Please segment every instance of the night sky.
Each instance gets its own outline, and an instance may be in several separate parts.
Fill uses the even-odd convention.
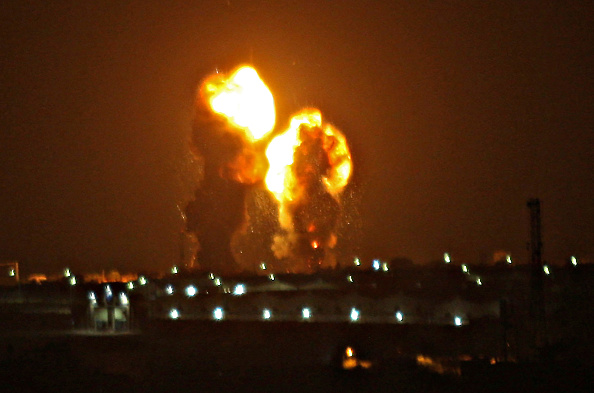
[[[594,262],[594,104],[593,100],[594,6],[587,1],[388,1],[382,2],[348,1],[29,1],[8,0],[0,2],[0,260],[20,260],[23,272],[53,272],[67,265],[80,272],[116,268],[125,271],[166,269],[179,258],[180,230],[185,226],[179,212],[193,196],[198,169],[189,150],[196,91],[201,80],[218,69],[227,71],[244,62],[254,65],[275,96],[278,127],[285,127],[291,114],[306,106],[314,106],[349,139],[355,168],[349,194],[357,201],[360,232],[358,248],[362,258],[408,257],[420,264],[439,259],[448,250],[456,261],[489,261],[496,250],[506,250],[519,262],[528,261],[529,217],[526,202],[531,196],[542,199],[544,260],[558,264],[573,254]]]

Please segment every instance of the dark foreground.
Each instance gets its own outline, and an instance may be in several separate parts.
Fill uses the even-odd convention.
[[[411,332],[389,326],[373,325],[300,323],[160,321],[143,328],[140,333],[113,335],[68,331],[39,333],[35,331],[5,332],[0,336],[0,378],[2,391],[15,392],[313,392],[567,392],[590,392],[592,387],[592,371],[579,359],[530,364],[474,362],[458,363],[460,374],[438,373],[417,365],[416,357],[404,343]],[[347,345],[355,347],[360,356],[374,362],[370,370],[344,371],[341,366],[342,352]],[[427,338],[427,346],[436,338]],[[420,334],[436,334],[428,330]],[[438,340],[447,340],[447,333]]]

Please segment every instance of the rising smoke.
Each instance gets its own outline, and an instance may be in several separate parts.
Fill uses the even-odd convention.
[[[243,270],[252,270],[264,260],[281,271],[310,272],[336,264],[334,249],[337,243],[336,229],[340,226],[341,208],[341,195],[349,180],[351,169],[350,153],[343,135],[330,126],[323,124],[318,110],[310,109],[301,112],[292,119],[290,128],[282,132],[271,132],[274,125],[274,108],[271,94],[252,68],[242,67],[228,77],[219,73],[210,77],[202,84],[198,97],[192,137],[192,149],[201,164],[201,176],[195,198],[186,208],[188,230],[195,233],[199,243],[197,262],[201,268],[222,273],[233,273]]]

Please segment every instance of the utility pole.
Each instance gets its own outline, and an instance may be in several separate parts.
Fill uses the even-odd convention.
[[[528,200],[527,206],[530,211],[530,217],[531,239],[530,243],[531,257],[531,272],[530,313],[531,323],[534,340],[533,344],[535,353],[547,344],[546,331],[546,322],[544,292],[544,286],[542,250],[541,221],[540,200],[536,198]]]

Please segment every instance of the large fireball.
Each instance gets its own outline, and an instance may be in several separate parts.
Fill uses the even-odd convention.
[[[274,128],[275,120],[275,110],[273,97],[270,91],[253,68],[248,66],[242,66],[228,77],[217,73],[206,80],[203,85],[203,93],[209,104],[212,111],[225,117],[232,126],[244,130],[251,140],[257,140],[261,138]]]
[[[196,233],[200,246],[197,261],[204,268],[216,271],[237,271],[237,261],[245,257],[243,250],[237,249],[238,239],[254,233],[253,223],[277,210],[275,234],[266,234],[271,249],[277,259],[290,262],[290,271],[311,271],[327,262],[333,265],[331,251],[337,243],[335,230],[341,210],[340,194],[348,183],[352,167],[350,153],[344,134],[324,122],[318,109],[304,109],[293,117],[288,128],[282,132],[274,131],[275,121],[274,99],[269,89],[252,67],[244,66],[227,75],[218,72],[205,79],[200,88],[197,103],[192,145],[202,166],[200,183],[194,199],[187,207],[188,229]],[[268,192],[270,203],[251,203],[249,197],[258,194],[259,198]],[[253,245],[261,242],[244,242]]]

